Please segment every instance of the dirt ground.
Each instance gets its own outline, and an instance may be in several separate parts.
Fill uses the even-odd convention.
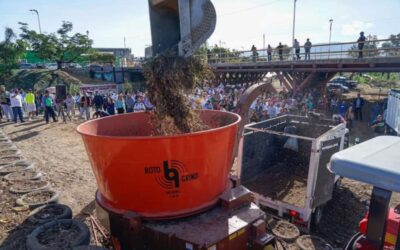
[[[27,160],[35,164],[35,169],[43,174],[45,179],[51,183],[51,187],[60,192],[60,203],[68,205],[73,210],[73,216],[86,221],[92,231],[90,219],[82,213],[88,213],[93,214],[94,210],[94,197],[96,189],[96,184],[84,146],[80,136],[75,130],[78,123],[51,123],[46,125],[42,119],[38,119],[33,121],[15,125],[8,123],[4,123],[0,124],[0,128],[6,133],[13,142],[22,152],[23,157]],[[15,206],[15,200],[18,196],[7,193],[7,183],[0,181],[2,185],[0,191],[1,196],[6,199],[1,199],[0,222],[0,249],[25,249],[23,237],[33,229],[34,227],[25,221],[30,211],[15,211],[11,209]]]
[[[16,125],[7,123],[1,123],[0,127],[10,138],[21,151],[24,157],[36,164],[35,168],[43,173],[46,180],[50,181],[53,188],[61,192],[60,202],[71,207],[75,218],[83,219],[91,227],[90,218],[82,213],[94,213],[94,196],[96,189],[96,184],[84,146],[79,134],[75,130],[78,122],[65,124],[61,123],[51,123],[47,125],[40,119],[34,121]],[[347,179],[344,179],[340,188],[335,191],[332,200],[325,207],[321,225],[315,233],[325,239],[335,247],[342,247],[351,236],[358,231],[358,222],[365,215],[367,202],[370,196],[371,186]],[[0,181],[0,228],[0,249],[24,249],[23,234],[15,234],[18,230],[27,233],[33,228],[24,221],[29,211],[13,211],[5,207],[13,208],[16,196],[7,195],[6,184]],[[355,122],[349,142],[354,142],[354,137],[360,137],[362,142],[371,137],[372,133],[365,122]],[[400,204],[400,194],[394,193],[391,205]],[[109,244],[97,231],[98,244]],[[94,239],[92,233],[92,243],[96,243]]]

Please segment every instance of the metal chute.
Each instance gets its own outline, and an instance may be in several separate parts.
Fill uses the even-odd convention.
[[[211,35],[214,32],[216,24],[216,12],[211,0],[149,0],[150,23],[151,23],[152,44],[153,56],[172,49],[178,55],[186,57],[191,56]]]

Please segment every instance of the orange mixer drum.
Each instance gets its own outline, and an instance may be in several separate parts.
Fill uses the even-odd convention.
[[[201,119],[211,128],[204,131],[172,136],[152,136],[152,127],[149,122],[150,114],[143,112],[112,116],[90,121],[80,125],[77,130],[82,136],[96,179],[99,191],[97,197],[99,203],[106,208],[121,212],[132,211],[138,213],[145,218],[171,218],[191,214],[209,207],[216,203],[220,194],[227,188],[228,175],[233,159],[233,152],[240,116],[232,113],[217,111],[205,110],[199,111]]]

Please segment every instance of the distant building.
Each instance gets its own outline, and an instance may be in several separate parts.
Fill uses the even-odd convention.
[[[120,64],[123,66],[128,66],[133,62],[134,56],[132,53],[130,48],[95,48],[93,49],[101,53],[113,53],[117,60],[120,60]]]
[[[152,57],[153,55],[152,50],[152,46],[148,46],[150,47],[146,47],[145,50],[145,58],[147,59]]]

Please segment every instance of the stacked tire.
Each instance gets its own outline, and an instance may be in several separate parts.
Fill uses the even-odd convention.
[[[90,249],[90,233],[89,229],[83,221],[72,219],[72,210],[67,206],[62,204],[58,204],[59,198],[59,192],[51,188],[50,183],[44,178],[45,174],[36,170],[33,164],[22,157],[21,152],[5,134],[0,129],[0,180],[7,183],[9,193],[11,197],[16,197],[16,203],[22,211],[26,208],[32,210],[27,220],[35,227],[27,237],[26,242],[26,248],[30,250],[45,250],[68,249],[74,249],[77,247],[82,247],[82,249]]]

